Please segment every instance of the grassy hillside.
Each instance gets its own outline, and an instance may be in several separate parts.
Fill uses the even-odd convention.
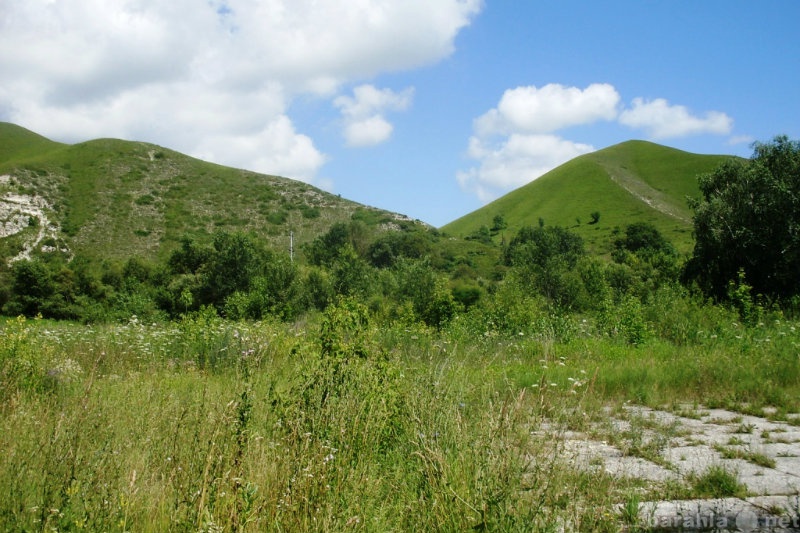
[[[64,145],[50,140],[26,129],[10,123],[0,122],[0,164],[9,164],[15,161],[37,156],[62,148]]]
[[[685,198],[699,196],[696,176],[714,169],[729,156],[693,154],[643,141],[628,141],[572,160],[534,181],[443,227],[442,231],[455,236],[465,236],[477,231],[483,226],[492,228],[494,216],[502,215],[509,226],[494,238],[512,237],[521,226],[538,224],[541,218],[547,225],[560,225],[576,230],[596,253],[606,253],[613,236],[613,231],[635,221],[649,222],[654,225],[683,252],[691,248],[691,212]],[[600,212],[598,223],[591,223],[592,212]]]
[[[254,232],[275,246],[288,250],[290,231],[294,234],[295,251],[300,254],[302,244],[325,232],[335,222],[359,219],[375,231],[405,225],[423,226],[400,215],[357,204],[298,181],[215,165],[151,144],[110,139],[95,140],[74,145],[55,143],[15,125],[2,123],[0,129],[0,204],[5,231],[1,250],[6,258],[26,252],[25,247],[56,247],[94,259],[109,259],[137,256],[154,259],[164,257],[186,233],[205,241],[217,230]]]

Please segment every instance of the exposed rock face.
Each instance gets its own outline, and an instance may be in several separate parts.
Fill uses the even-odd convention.
[[[0,239],[22,233],[29,230],[22,244],[22,250],[9,261],[12,262],[30,258],[33,251],[38,249],[45,252],[62,251],[67,253],[70,251],[57,248],[52,244],[47,244],[45,240],[55,243],[60,230],[57,224],[53,223],[47,214],[53,211],[52,207],[47,200],[40,196],[5,192],[0,198]],[[3,175],[0,178],[0,187],[4,188],[11,183],[11,176]]]

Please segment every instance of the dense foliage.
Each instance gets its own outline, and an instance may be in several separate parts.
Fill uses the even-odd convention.
[[[756,143],[752,158],[747,161],[731,160],[713,172],[699,177],[703,198],[694,205],[695,212],[694,223],[696,243],[690,266],[690,275],[707,291],[717,297],[725,297],[730,283],[739,280],[739,270],[754,292],[775,299],[787,299],[800,294],[800,188],[800,142],[790,140],[784,136],[779,136],[769,143]]]
[[[2,312],[10,316],[23,315],[94,322],[126,320],[133,315],[149,320],[174,318],[208,309],[225,318],[256,320],[271,317],[291,321],[306,313],[324,310],[339,297],[350,297],[364,303],[380,320],[418,322],[441,329],[455,317],[469,312],[477,320],[490,320],[489,315],[510,315],[528,299],[538,299],[541,312],[597,312],[630,296],[642,301],[659,286],[676,282],[678,262],[668,245],[653,227],[630,226],[612,264],[589,256],[580,237],[563,228],[547,226],[522,228],[502,252],[494,278],[486,279],[466,255],[455,259],[437,247],[437,234],[399,230],[367,238],[360,220],[348,224],[338,224],[304,247],[310,264],[300,264],[267,248],[251,234],[218,232],[209,247],[186,236],[163,264],[151,264],[134,257],[123,263],[104,263],[98,270],[79,258],[67,262],[54,256],[18,261],[3,273]],[[525,316],[497,318],[497,323],[529,330]],[[641,234],[653,241],[643,246]]]
[[[217,232],[210,247],[185,236],[163,264],[151,264],[134,257],[121,264],[106,262],[98,268],[79,258],[68,261],[55,255],[15,262],[0,277],[0,301],[3,313],[12,316],[21,315],[95,322],[126,320],[132,315],[149,320],[174,318],[207,308],[229,319],[261,319],[269,316],[292,321],[305,312],[324,309],[340,295],[368,302],[375,311],[422,321],[437,327],[447,322],[457,310],[478,300],[482,291],[475,282],[461,280],[455,292],[464,302],[455,300],[444,264],[456,265],[430,252],[434,236],[414,231],[398,231],[377,236],[369,241],[362,222],[355,220],[349,224],[334,224],[328,232],[308,244],[305,250],[310,264],[300,264],[267,248],[253,234]]]

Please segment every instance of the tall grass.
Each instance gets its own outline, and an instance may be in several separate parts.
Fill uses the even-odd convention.
[[[372,325],[358,305],[342,304],[300,326],[272,323],[231,323],[205,314],[174,324],[130,324],[93,327],[20,320],[5,322],[0,340],[0,451],[0,529],[27,531],[470,531],[615,531],[619,524],[613,509],[635,490],[658,492],[596,472],[574,472],[556,437],[564,427],[579,427],[610,402],[635,401],[657,405],[688,401],[778,406],[779,413],[797,409],[799,377],[795,325],[782,322],[747,328],[731,323],[682,346],[656,339],[634,346],[586,330],[565,341],[528,335],[468,335],[461,329],[438,333],[421,326]]]

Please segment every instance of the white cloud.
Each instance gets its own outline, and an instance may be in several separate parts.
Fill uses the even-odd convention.
[[[244,134],[212,135],[204,138],[197,148],[199,157],[235,166],[237,161],[246,160],[250,162],[249,170],[270,174],[288,176],[308,182],[315,182],[314,177],[321,166],[325,163],[326,157],[315,148],[311,139],[305,135],[297,133],[288,117],[281,115],[270,122],[260,131]]]
[[[59,140],[74,141],[108,135],[152,141],[195,155],[212,154],[218,160],[246,168],[273,163],[307,176],[315,173],[325,159],[308,136],[296,131],[288,115],[289,103],[301,92],[333,97],[340,86],[382,73],[409,69],[436,62],[452,53],[455,37],[482,8],[482,0],[210,0],[201,3],[194,0],[121,0],[110,2],[103,0],[4,0],[0,15],[0,120],[13,121]],[[279,148],[290,149],[284,155],[268,151]],[[212,138],[223,144],[212,146]]]
[[[612,85],[594,83],[583,89],[555,84],[549,84],[542,87],[526,86],[505,91],[497,106],[475,120],[473,125],[474,133],[469,142],[468,157],[478,162],[477,166],[456,174],[461,188],[477,195],[481,201],[487,202],[506,192],[530,182],[547,172],[577,156],[594,151],[594,146],[565,139],[552,133],[567,127],[616,119],[620,96]]]
[[[754,136],[747,135],[739,135],[737,136],[733,136],[727,140],[727,144],[733,146],[743,144],[751,145],[755,140]]]
[[[382,143],[389,139],[393,131],[393,126],[380,115],[376,115],[367,118],[347,123],[344,132],[347,145],[353,147],[359,147],[375,145]]]
[[[389,111],[402,111],[407,109],[411,104],[413,96],[413,87],[398,93],[388,89],[378,89],[371,85],[362,85],[355,88],[352,96],[340,96],[334,100],[334,105],[340,109],[344,119],[345,128],[344,132],[347,145],[356,147],[378,144],[388,140],[394,128],[385,118],[385,113]]]
[[[488,202],[502,194],[532,181],[556,167],[580,155],[594,151],[591,145],[577,143],[549,134],[512,134],[502,142],[494,144],[475,136],[470,138],[468,156],[480,162],[478,166],[457,174],[457,178],[461,187],[465,190],[475,193],[481,201]]]
[[[475,129],[482,136],[519,132],[532,133],[547,133],[571,126],[590,123],[600,120],[614,120],[617,115],[617,107],[620,97],[614,87],[608,84],[592,84],[582,90],[576,87],[568,87],[558,84],[549,84],[540,88],[529,86],[506,90],[497,106],[476,120]]]
[[[733,119],[724,113],[716,111],[708,111],[701,117],[695,116],[683,105],[670,105],[667,100],[660,98],[650,101],[640,98],[634,98],[632,108],[623,111],[619,118],[619,123],[633,128],[646,130],[649,136],[655,139],[663,139],[702,134],[728,135],[733,127]]]
[[[387,110],[400,111],[407,109],[411,103],[413,96],[413,89],[409,88],[399,93],[388,89],[378,89],[371,85],[360,85],[353,90],[353,97],[341,96],[334,101],[335,105],[340,108],[345,116],[359,118],[364,117]]]

